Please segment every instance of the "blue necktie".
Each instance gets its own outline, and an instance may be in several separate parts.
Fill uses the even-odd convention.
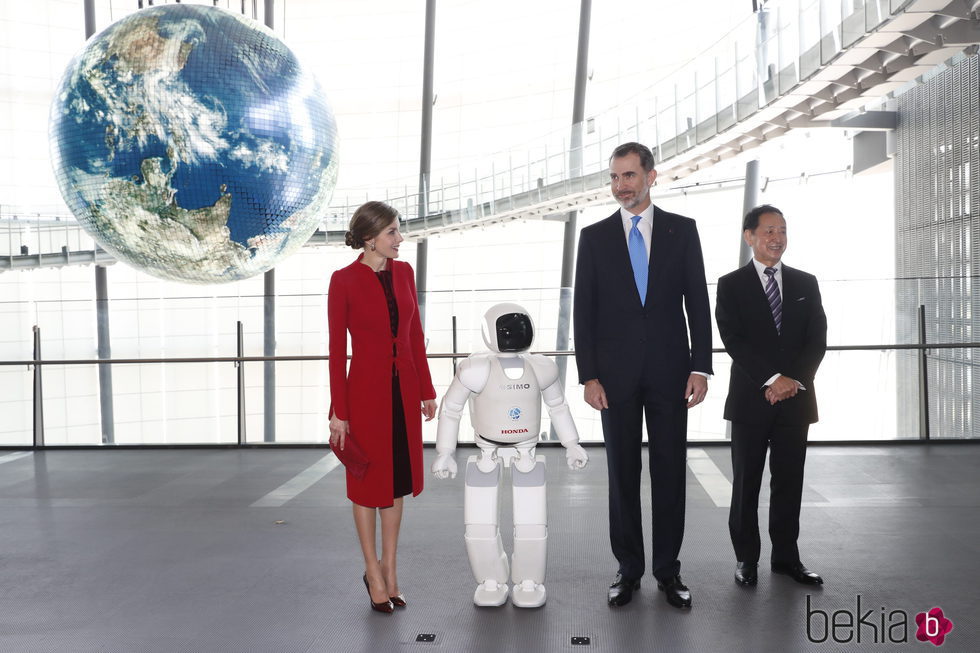
[[[645,305],[645,298],[647,287],[649,262],[644,240],[637,226],[641,216],[632,216],[633,225],[629,232],[628,241],[628,248],[635,281],[641,301],[641,305]]]

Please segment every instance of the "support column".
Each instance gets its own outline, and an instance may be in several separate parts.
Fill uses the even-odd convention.
[[[429,214],[428,201],[430,186],[433,97],[434,43],[436,0],[426,0],[424,51],[423,62],[423,82],[421,140],[418,204],[418,217],[423,218]],[[427,259],[428,251],[427,239],[423,238],[417,242],[416,267],[416,282],[421,322],[424,330],[426,323]],[[423,219],[422,224],[424,229],[425,223]]]
[[[273,14],[274,8],[274,0],[264,0],[264,23],[270,30],[274,29],[274,18]]]
[[[276,356],[275,297],[275,268],[264,273],[264,293],[263,356]],[[275,361],[264,361],[264,406],[263,410],[264,420],[264,442],[276,442],[276,370]],[[265,0],[264,9],[264,23],[270,29],[274,29],[274,0]]]
[[[84,11],[85,31],[86,39],[90,38],[95,33],[96,29],[95,13],[94,0],[84,0]]]
[[[97,353],[99,359],[111,359],[111,352],[109,321],[109,312],[106,267],[96,265],[95,270],[97,331]],[[101,443],[106,444],[114,444],[114,420],[112,370],[111,365],[100,363],[98,367],[101,429]],[[96,24],[94,0],[84,0],[84,19],[86,40],[96,32]]]
[[[744,185],[743,206],[742,216],[739,219],[739,240],[740,244],[739,267],[748,263],[752,257],[752,253],[751,249],[742,237],[741,223],[744,217],[751,209],[759,205],[760,184],[760,175],[759,160],[754,159],[746,163],[746,168]]]
[[[569,154],[569,178],[581,177],[582,173],[584,113],[587,79],[589,37],[590,33],[591,0],[581,0],[571,132],[570,139],[571,148]],[[563,241],[563,250],[559,296],[559,314],[556,344],[556,351],[563,351],[568,349],[572,307],[572,288],[574,280],[575,247],[577,227],[577,211],[570,211],[565,218]],[[565,384],[569,356],[559,356],[557,360],[559,371],[559,379]],[[556,435],[552,427],[550,439],[556,439]]]

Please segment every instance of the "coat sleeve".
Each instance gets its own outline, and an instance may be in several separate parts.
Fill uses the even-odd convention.
[[[806,327],[804,344],[798,356],[785,373],[793,379],[811,381],[815,376],[818,368],[825,354],[826,348],[827,321],[822,302],[818,284],[815,277],[808,277],[807,292],[813,299],[812,307]]]
[[[596,282],[595,263],[589,236],[584,230],[580,236],[577,258],[574,287],[573,306],[574,344],[579,383],[598,378],[598,366],[596,350],[596,326],[597,312],[595,304],[596,300]]]
[[[686,276],[684,298],[691,343],[691,371],[713,374],[712,361],[712,329],[710,308],[705,276],[703,254],[696,225],[692,220],[690,237],[687,246],[685,272]]]
[[[329,376],[331,404],[335,415],[340,419],[347,421],[350,417],[348,401],[347,372],[348,295],[346,285],[338,271],[332,274],[328,289]]]
[[[413,361],[417,376],[422,400],[436,399],[436,393],[432,383],[430,370],[427,361],[423,330],[421,325],[416,286],[414,279],[414,269],[406,262],[407,276],[415,309],[412,318],[409,335]]]
[[[757,345],[752,342],[739,307],[739,299],[736,287],[737,277],[733,275],[727,275],[718,280],[716,308],[716,316],[719,332],[725,348],[735,365],[745,371],[760,390],[766,381],[779,371],[760,353]]]

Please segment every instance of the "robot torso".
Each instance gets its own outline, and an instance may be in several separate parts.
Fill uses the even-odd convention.
[[[540,426],[541,406],[541,389],[531,364],[524,356],[517,356],[523,362],[523,375],[517,379],[512,379],[507,376],[497,356],[489,356],[489,376],[483,391],[470,398],[470,416],[476,437],[494,445],[509,446],[531,440],[537,440]]]

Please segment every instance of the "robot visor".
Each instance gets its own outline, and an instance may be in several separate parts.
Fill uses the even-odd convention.
[[[529,349],[534,337],[532,324],[529,316],[522,313],[510,313],[498,317],[496,321],[496,330],[497,342],[500,352],[517,352]]]

